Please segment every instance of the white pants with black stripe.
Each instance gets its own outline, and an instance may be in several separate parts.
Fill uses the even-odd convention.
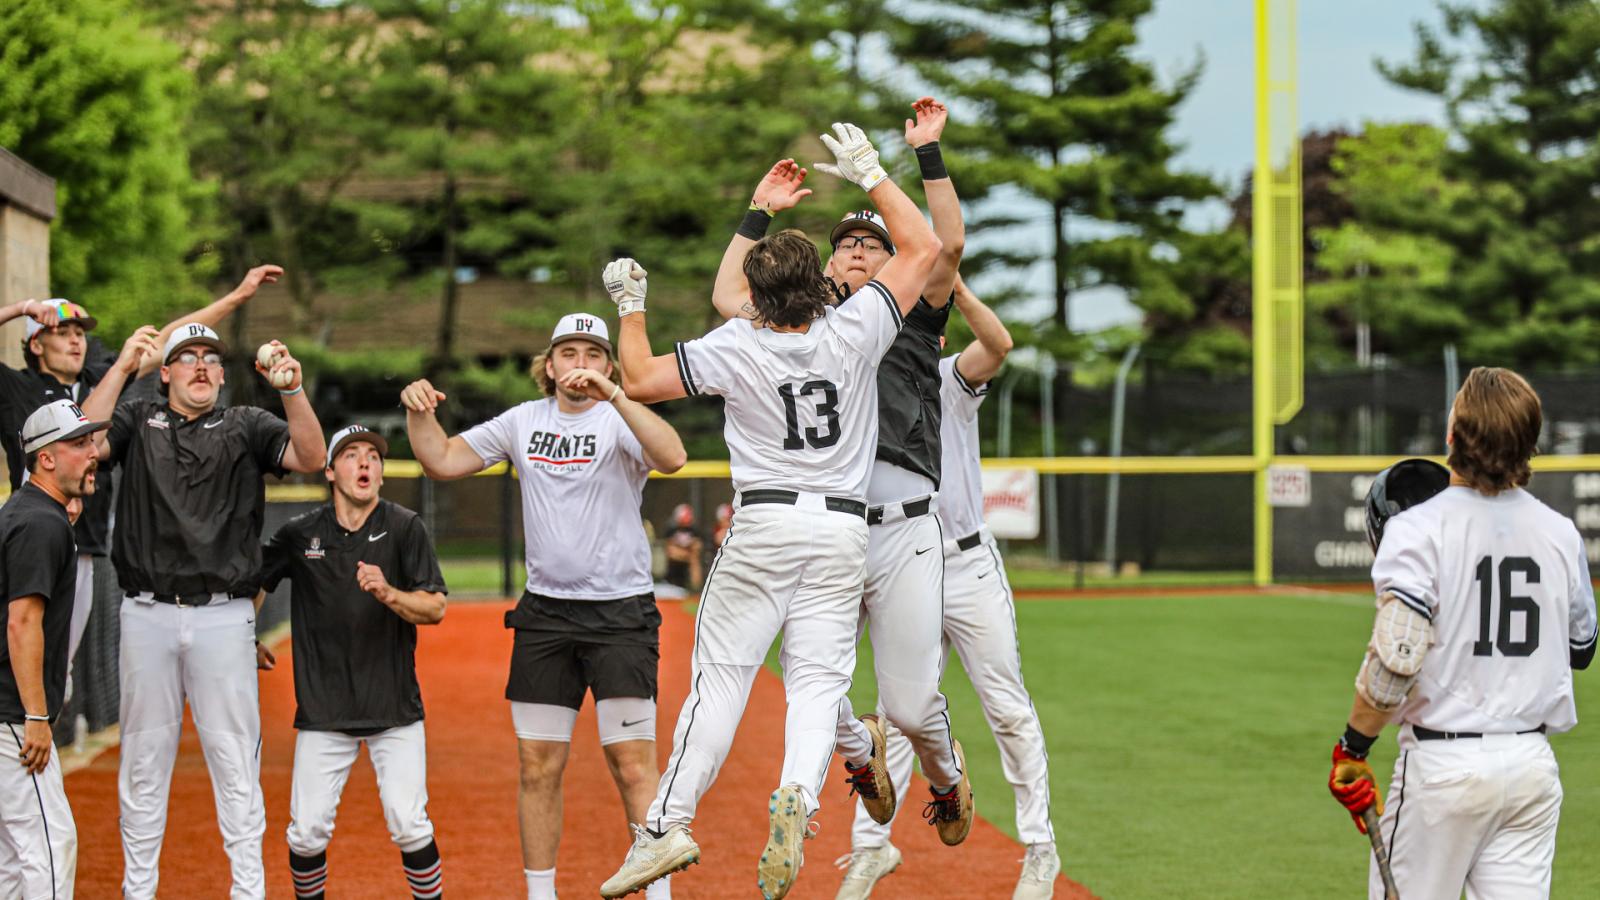
[[[837,718],[854,669],[856,614],[865,568],[868,529],[862,517],[826,510],[822,496],[802,494],[798,505],[756,504],[740,507],[707,578],[697,615],[690,690],[676,725],[671,755],[645,823],[656,832],[692,821],[699,800],[710,787],[727,756],[753,682],[776,635],[783,632],[782,659],[787,706],[784,757],[779,785],[800,787],[809,814],[817,810],[817,798],[833,752]]]
[[[331,839],[341,795],[362,743],[366,743],[376,777],[384,817],[392,840],[403,853],[419,849],[431,841],[435,830],[427,814],[426,761],[426,740],[422,721],[357,738],[340,732],[299,730],[294,754],[290,816],[287,837],[288,849],[303,856],[313,856],[326,849]]]
[[[73,897],[77,852],[77,832],[65,792],[59,754],[53,748],[45,770],[37,775],[28,772],[19,758],[23,734],[22,724],[0,724],[0,898],[27,900],[69,900]]]
[[[265,811],[260,779],[260,724],[253,603],[247,598],[237,598],[202,607],[181,607],[146,599],[124,598],[121,608],[120,686],[121,757],[119,773],[120,820],[125,866],[123,887],[126,900],[148,900],[156,895],[172,774],[177,755],[186,698],[193,715],[213,789],[218,824],[231,867],[233,900],[256,900],[266,897],[261,845],[265,829]]]
[[[1417,741],[1405,727],[1381,825],[1397,887],[1405,900],[1458,899],[1465,892],[1466,900],[1524,900],[1549,897],[1558,822],[1563,793],[1553,752],[1544,734],[1490,734],[1481,738]],[[1380,900],[1386,895],[1375,863],[1370,867],[1369,897]]]
[[[946,700],[939,689],[943,661],[944,541],[934,510],[907,520],[901,513],[902,504],[886,504],[883,523],[870,527],[867,571],[859,616],[870,632],[880,712],[907,737],[931,784],[946,787],[959,783],[962,774],[955,756]],[[862,762],[871,755],[870,737],[846,701],[838,725],[839,752],[848,760]]]
[[[953,539],[945,543],[945,591],[944,626],[946,658],[951,645],[957,651],[976,692],[999,749],[1003,774],[1013,788],[1018,838],[1024,845],[1055,844],[1051,820],[1047,748],[1039,719],[1023,681],[1014,601],[997,548],[986,532],[980,544],[962,552]],[[900,800],[904,801],[912,769],[912,747],[891,721],[886,724],[889,769]],[[890,826],[874,822],[861,804],[855,804],[852,844],[857,848],[883,846],[889,839]]]

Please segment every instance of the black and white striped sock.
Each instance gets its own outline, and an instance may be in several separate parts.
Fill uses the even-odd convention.
[[[415,900],[437,900],[442,897],[442,863],[436,842],[430,840],[425,846],[412,851],[402,852],[402,861],[408,883]]]

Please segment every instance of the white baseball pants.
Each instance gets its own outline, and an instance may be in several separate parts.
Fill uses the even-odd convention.
[[[119,789],[125,867],[124,894],[128,900],[155,898],[172,772],[178,750],[185,699],[189,702],[212,782],[219,828],[232,869],[232,899],[265,898],[262,846],[265,825],[264,801],[260,783],[260,726],[253,604],[249,598],[237,598],[203,607],[181,607],[146,599],[124,598],[121,609],[121,755]]]
[[[77,831],[64,789],[59,753],[52,750],[45,770],[36,776],[25,769],[18,755],[22,746],[23,726],[19,724],[0,725],[0,896],[9,900],[72,900],[77,857]]]
[[[939,689],[943,661],[944,540],[934,511],[907,520],[901,513],[901,504],[886,504],[883,523],[870,527],[867,569],[858,617],[863,617],[871,634],[879,710],[908,738],[927,778],[934,786],[947,787],[959,783],[962,774],[955,756],[946,700]],[[847,761],[865,761],[871,754],[871,739],[846,700],[841,708],[837,735],[839,752]]]
[[[426,740],[422,721],[359,738],[336,731],[299,730],[294,757],[291,795],[291,821],[287,830],[288,849],[301,856],[313,856],[324,851],[331,840],[341,795],[361,745],[365,741],[375,771],[384,817],[392,840],[403,853],[419,849],[433,840],[434,829],[426,811]]]
[[[1563,792],[1553,751],[1543,734],[1490,734],[1481,738],[1417,741],[1406,727],[1401,734],[1401,749],[1380,824],[1397,887],[1406,900],[1458,899],[1465,891],[1466,900],[1523,900],[1548,897]],[[1369,873],[1369,897],[1381,900],[1386,895],[1375,862]]]
[[[708,576],[699,606],[689,693],[675,728],[673,750],[646,820],[647,827],[659,832],[692,821],[699,800],[710,787],[727,756],[753,681],[776,635],[783,632],[782,661],[787,704],[784,757],[780,785],[798,786],[812,814],[833,752],[838,711],[854,670],[856,610],[864,575],[868,536],[861,517],[825,509],[821,495],[801,494],[799,505],[755,504],[740,507]]]
[[[70,682],[72,665],[84,634],[92,611],[94,596],[94,556],[87,554],[79,554],[77,560],[74,601],[69,629],[68,677]]]
[[[1040,721],[1023,682],[1014,601],[997,548],[987,534],[980,544],[962,552],[951,539],[945,546],[945,595],[944,624],[946,657],[952,644],[958,653],[982,705],[986,719],[999,748],[1003,773],[1013,788],[1018,838],[1024,845],[1055,844],[1051,820],[1047,751]],[[891,722],[884,722],[888,744],[887,761],[899,799],[903,805],[911,775],[912,759],[911,745]],[[856,804],[852,840],[855,848],[883,846],[889,840],[890,826],[874,822],[861,804]]]

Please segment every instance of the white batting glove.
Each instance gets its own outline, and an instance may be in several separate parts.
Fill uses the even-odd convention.
[[[868,192],[889,177],[879,161],[879,154],[861,129],[850,123],[834,123],[832,127],[838,138],[825,134],[820,136],[821,141],[836,158],[836,164],[816,163],[812,168],[851,181]]]
[[[607,264],[603,271],[603,282],[610,297],[617,306],[619,317],[644,311],[647,288],[647,271],[631,258],[624,257]]]

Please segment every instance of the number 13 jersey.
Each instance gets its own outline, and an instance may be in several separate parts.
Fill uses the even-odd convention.
[[[828,308],[804,333],[778,332],[735,318],[701,338],[676,345],[678,372],[688,395],[715,394],[726,399],[724,438],[729,449],[732,484],[740,492],[755,488],[792,490],[863,500],[877,444],[877,366],[903,324],[900,310],[887,288],[873,280],[842,305]]]
[[[1577,723],[1569,651],[1591,645],[1596,639],[1596,608],[1584,543],[1575,525],[1521,488],[1490,497],[1467,487],[1452,486],[1433,498],[1395,516],[1387,523],[1372,571],[1378,596],[1387,591],[1432,620],[1436,638],[1412,691],[1395,719],[1439,731],[1492,733],[1523,732],[1543,726],[1553,732],[1566,731]]]

